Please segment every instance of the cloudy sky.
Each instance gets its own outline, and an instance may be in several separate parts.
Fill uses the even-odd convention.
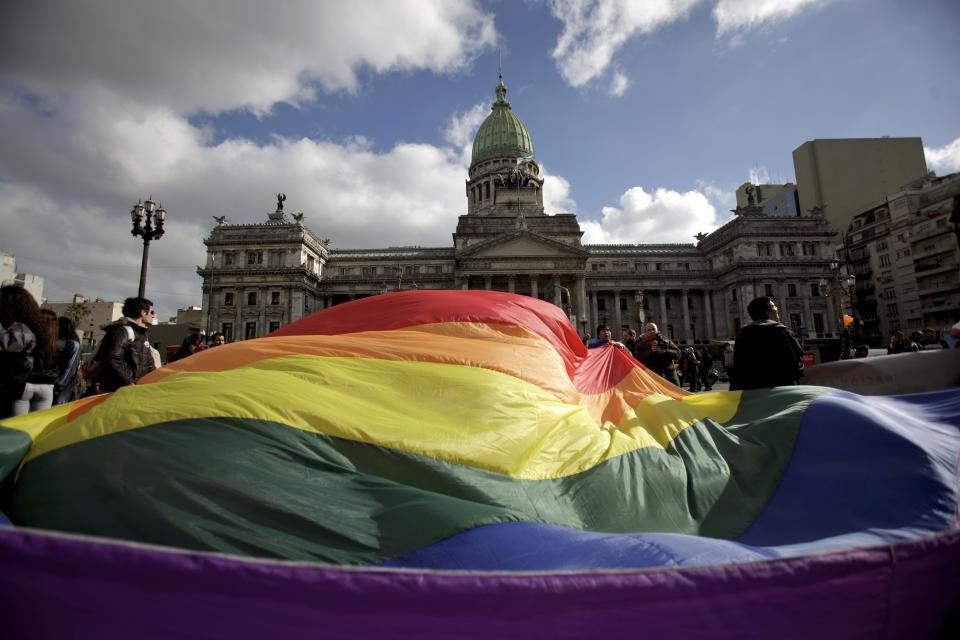
[[[684,242],[727,221],[736,187],[746,180],[794,181],[791,151],[808,139],[836,137],[921,136],[930,168],[942,174],[960,170],[960,3],[950,0],[564,0],[518,2],[327,0],[271,4],[244,0],[15,0],[6,4],[0,31],[0,250],[16,255],[19,270],[46,277],[46,297],[65,301],[76,291],[91,297],[121,298],[137,290],[141,245],[130,233],[129,210],[138,199],[152,195],[168,209],[167,234],[152,245],[148,292],[164,316],[201,300],[196,265],[205,262],[203,240],[220,214],[236,222],[262,222],[283,190],[288,211],[304,211],[307,225],[341,249],[401,245],[446,246],[466,203],[464,184],[473,134],[490,109],[500,52],[512,107],[529,127],[543,168],[548,212],[577,212],[588,242]]]

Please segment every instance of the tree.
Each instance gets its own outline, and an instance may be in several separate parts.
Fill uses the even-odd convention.
[[[64,316],[70,319],[77,327],[81,326],[82,322],[92,311],[92,307],[88,302],[85,301],[81,302],[75,302],[69,305],[64,312]]]

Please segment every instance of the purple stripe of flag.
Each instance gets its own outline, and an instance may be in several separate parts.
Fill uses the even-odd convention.
[[[778,638],[932,637],[960,604],[960,532],[954,531],[899,545],[732,565],[631,571],[511,574],[449,573],[380,569],[350,569],[300,563],[249,560],[214,554],[186,552],[22,529],[0,528],[0,607],[4,637],[170,638],[175,637],[513,637]]]

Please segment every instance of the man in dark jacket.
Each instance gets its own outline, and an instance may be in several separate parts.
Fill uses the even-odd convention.
[[[671,341],[660,334],[656,324],[651,322],[645,325],[642,337],[636,344],[634,356],[640,362],[649,369],[675,385],[680,385],[677,373],[677,362],[680,357],[680,349]]]
[[[753,322],[743,327],[737,336],[735,345],[733,374],[730,385],[731,390],[755,389],[797,384],[802,371],[802,349],[797,339],[789,328],[780,323],[779,311],[773,300],[767,297],[759,297],[750,302],[747,309]]]
[[[133,384],[144,375],[154,370],[154,362],[147,336],[148,327],[155,322],[155,312],[152,302],[144,298],[134,297],[125,300],[122,310],[124,317],[105,327],[105,334],[94,360],[101,362],[97,378],[102,392],[112,392],[121,387]]]

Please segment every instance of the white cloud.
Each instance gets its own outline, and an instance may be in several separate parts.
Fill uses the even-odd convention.
[[[695,233],[710,232],[719,227],[716,210],[705,195],[698,191],[681,192],[659,188],[652,194],[646,192],[643,187],[637,186],[626,191],[619,199],[620,207],[603,207],[601,220],[580,222],[584,232],[583,242],[591,244],[600,243],[693,243]]]
[[[663,26],[684,18],[700,0],[660,0],[649,2],[638,2],[631,0],[550,0],[551,13],[564,24],[553,53],[561,74],[571,86],[582,87],[605,72],[617,51],[631,38],[639,34],[648,34]]]
[[[275,7],[253,2],[160,3],[98,2],[82,6],[65,0],[11,5],[0,28],[0,249],[16,254],[20,268],[47,277],[47,296],[64,299],[75,292],[117,300],[136,290],[142,244],[130,235],[129,210],[136,200],[153,194],[168,209],[167,235],[152,244],[147,290],[165,317],[179,307],[200,302],[199,281],[194,269],[206,259],[202,240],[213,226],[212,215],[227,215],[235,222],[262,222],[274,207],[273,193],[285,191],[288,211],[305,211],[309,227],[343,248],[397,244],[450,245],[449,232],[467,206],[463,187],[472,132],[479,120],[477,106],[451,120],[444,145],[402,143],[376,153],[361,134],[341,141],[277,137],[263,144],[232,136],[214,144],[210,131],[189,121],[192,113],[235,110],[265,113],[278,103],[311,100],[315,90],[355,91],[365,74],[424,69],[437,73],[458,72],[497,40],[492,15],[472,2],[420,1],[396,3],[350,0],[288,2]]]
[[[831,0],[718,0],[713,12],[714,17],[717,23],[717,35],[721,36],[729,32],[746,30],[785,20],[792,17],[805,10],[819,8]]]
[[[562,76],[569,85],[578,88],[584,87],[607,72],[619,50],[632,38],[651,34],[664,27],[687,18],[693,8],[705,0],[550,0],[551,13],[564,25],[552,54]],[[742,31],[764,26],[793,17],[802,11],[823,6],[832,0],[714,0],[713,15],[717,24],[717,36],[735,31],[729,43],[732,48],[744,45]],[[609,87],[610,96],[620,96],[629,84],[626,76],[620,71],[614,71]]]
[[[924,147],[925,155],[929,168],[940,175],[944,175],[955,172],[960,171],[960,137],[941,147],[937,148]]]
[[[490,113],[490,103],[478,103],[467,110],[453,115],[444,131],[444,139],[460,151],[461,162],[468,166],[471,159],[473,139],[480,125]]]
[[[614,73],[609,92],[613,97],[619,97],[624,94],[631,84],[629,78],[621,70]]]
[[[765,166],[757,166],[749,169],[749,182],[752,184],[771,184],[771,179],[768,171]]]
[[[207,111],[212,112],[241,108],[266,113],[277,102],[297,103],[314,98],[314,82],[328,90],[356,90],[359,73],[368,70],[378,73],[424,69],[439,73],[461,70],[497,40],[493,16],[470,1],[414,0],[381,3],[374,0],[293,0],[274,5],[253,0],[212,0],[205,2],[131,2],[127,0],[105,0],[83,4],[80,10],[72,0],[51,0],[41,3],[26,2],[7,5],[0,30],[0,74],[32,91],[54,97],[70,89],[96,87],[150,104],[163,104],[179,112]]]

